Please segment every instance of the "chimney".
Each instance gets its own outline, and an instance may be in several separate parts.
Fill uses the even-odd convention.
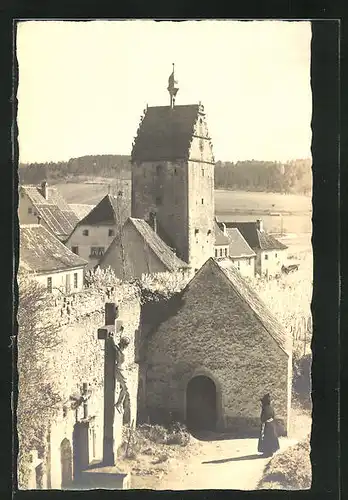
[[[156,212],[150,212],[150,224],[155,233],[157,233],[157,219]]]
[[[226,234],[226,224],[222,222],[220,223],[221,225],[221,230],[225,236]]]
[[[263,221],[261,219],[257,219],[259,220],[256,220],[257,229],[261,232],[265,231],[264,230],[263,225]]]
[[[48,186],[47,181],[43,181],[41,184],[41,191],[43,196],[47,201],[48,199]]]

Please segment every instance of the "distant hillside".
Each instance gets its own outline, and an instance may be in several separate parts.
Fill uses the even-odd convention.
[[[130,156],[122,155],[93,155],[76,158],[72,158],[65,162],[32,163],[19,165],[19,173],[20,181],[25,184],[36,184],[41,182],[46,179],[51,183],[67,181],[79,176],[106,177],[130,178],[131,167],[130,164]]]
[[[290,161],[285,163],[260,161],[255,160],[236,162],[217,162],[215,168],[215,189],[287,193],[310,194],[312,185],[311,159],[301,159]],[[84,182],[88,178],[130,179],[131,171],[130,156],[122,155],[94,155],[73,158],[66,162],[21,164],[19,170],[20,182],[27,184],[37,184],[44,180],[53,183],[72,181],[77,178]]]

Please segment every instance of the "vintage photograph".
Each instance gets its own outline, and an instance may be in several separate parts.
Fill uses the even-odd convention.
[[[312,250],[311,65],[311,23],[307,21],[264,20],[252,21],[225,20],[167,21],[143,20],[22,20],[16,26],[18,85],[19,206],[18,213],[20,228],[18,332],[18,406],[16,410],[19,449],[17,475],[19,489],[73,490],[104,489],[194,490],[212,489],[241,490],[281,489],[298,490],[311,488],[310,436],[311,432]]]

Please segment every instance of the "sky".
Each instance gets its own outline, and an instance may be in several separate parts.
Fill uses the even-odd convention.
[[[194,104],[201,101],[204,106],[216,161],[271,160],[282,161],[310,157],[312,101],[310,83],[310,54],[311,28],[309,22],[265,21],[212,21],[156,22],[151,20],[103,21],[84,22],[64,21],[24,21],[19,23],[17,33],[17,56],[19,68],[18,105],[19,153],[21,162],[65,161],[71,158],[87,155],[112,154],[130,154],[133,141],[145,106],[169,105],[168,80],[174,61],[176,78],[180,84],[175,104]]]

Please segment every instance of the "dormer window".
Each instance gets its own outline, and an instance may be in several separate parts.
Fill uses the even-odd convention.
[[[82,234],[84,235],[82,236],[89,236],[89,230],[88,229],[84,229]]]

